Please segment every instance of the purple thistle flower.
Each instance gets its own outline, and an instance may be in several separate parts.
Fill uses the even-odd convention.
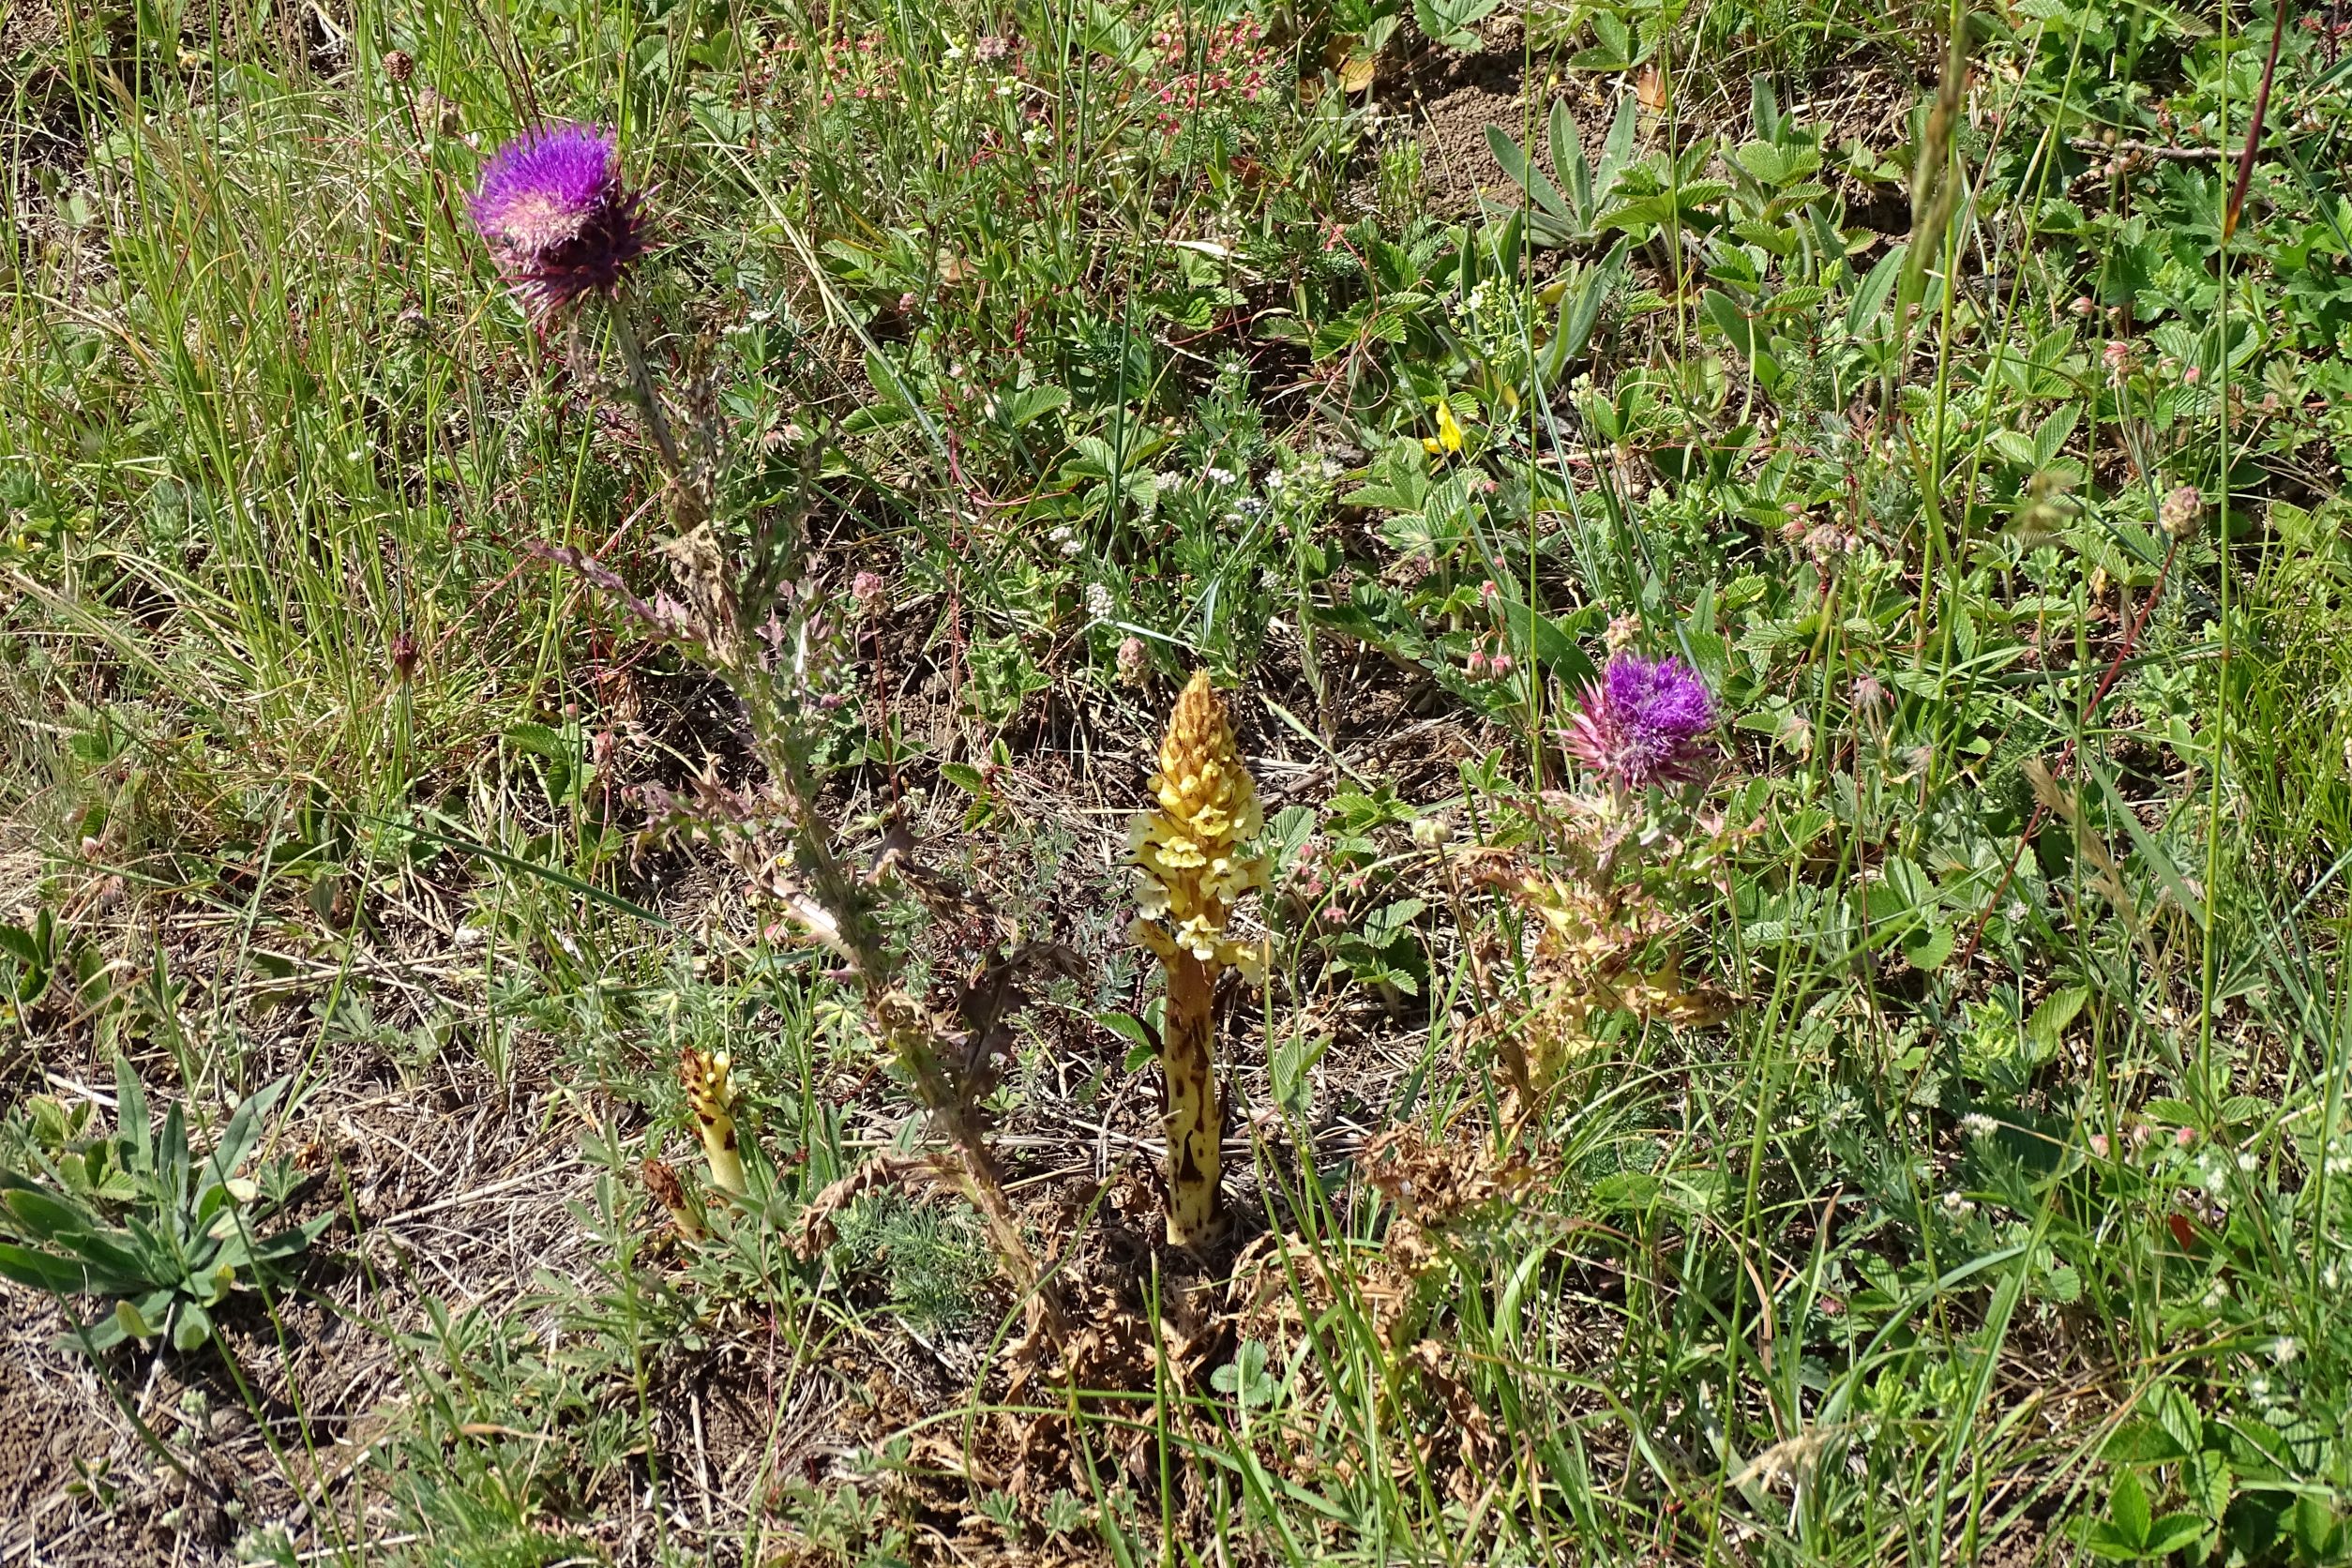
[[[611,293],[645,246],[641,231],[641,194],[628,189],[621,177],[616,140],[597,128],[561,122],[534,128],[508,141],[489,159],[470,214],[501,269],[517,290],[541,313],[553,313],[590,293]]]
[[[1709,735],[1718,722],[1714,701],[1695,671],[1674,655],[1652,661],[1627,653],[1613,657],[1599,680],[1587,686],[1564,738],[1569,751],[1614,785],[1638,789],[1653,782],[1681,782],[1695,776],[1704,757]]]

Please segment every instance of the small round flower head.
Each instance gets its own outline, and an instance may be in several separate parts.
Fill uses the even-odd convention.
[[[640,197],[621,178],[616,140],[598,128],[572,124],[550,124],[528,130],[506,143],[490,159],[469,211],[497,263],[520,294],[544,313],[558,310],[590,293],[612,291],[626,270],[644,250]]]
[[[2202,494],[2194,485],[2183,485],[2174,489],[2164,497],[2159,507],[2159,522],[2164,532],[2172,538],[2184,540],[2194,535],[2202,520],[2204,506]]]
[[[1673,655],[1653,661],[1627,653],[1612,659],[1598,681],[1588,686],[1565,737],[1569,751],[1613,784],[1637,788],[1655,782],[1680,782],[1695,776],[1717,718],[1714,701],[1695,671]]]

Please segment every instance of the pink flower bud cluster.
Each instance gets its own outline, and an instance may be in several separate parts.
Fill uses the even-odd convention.
[[[1214,99],[1233,96],[1255,103],[1271,90],[1276,52],[1265,45],[1254,20],[1244,17],[1209,33],[1199,53],[1199,68],[1171,76],[1153,95],[1163,109],[1156,123],[1163,135],[1172,136],[1183,128],[1182,111],[1197,109]],[[1153,35],[1153,44],[1170,68],[1182,66],[1194,58],[1193,38],[1181,31],[1164,30]]]

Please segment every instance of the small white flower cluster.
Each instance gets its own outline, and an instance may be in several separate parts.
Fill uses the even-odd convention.
[[[1115,610],[1113,596],[1107,586],[1099,582],[1088,583],[1085,592],[1085,602],[1089,615],[1095,621],[1107,621],[1110,619]]]
[[[1075,557],[1079,553],[1084,544],[1074,529],[1066,524],[1059,524],[1049,531],[1047,538],[1063,557]]]

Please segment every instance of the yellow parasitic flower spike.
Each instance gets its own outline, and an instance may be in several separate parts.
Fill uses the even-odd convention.
[[[727,1052],[706,1053],[689,1047],[682,1054],[679,1076],[694,1113],[713,1184],[731,1196],[741,1198],[747,1190],[731,1112],[733,1100],[729,1081],[731,1062]]]
[[[1262,822],[1253,781],[1240,759],[1227,710],[1203,671],[1196,673],[1177,701],[1158,754],[1159,772],[1150,782],[1158,807],[1137,815],[1130,823],[1130,847],[1138,866],[1138,898],[1141,913],[1133,939],[1159,957],[1168,978],[1161,1035],[1169,1198],[1167,1233],[1171,1244],[1189,1246],[1213,1238],[1222,1227],[1219,1192],[1221,1120],[1214,1083],[1212,998],[1222,971],[1233,967],[1255,984],[1264,980],[1265,943],[1237,943],[1227,931],[1233,907],[1244,894],[1266,885],[1266,863],[1244,848],[1258,835]]]

